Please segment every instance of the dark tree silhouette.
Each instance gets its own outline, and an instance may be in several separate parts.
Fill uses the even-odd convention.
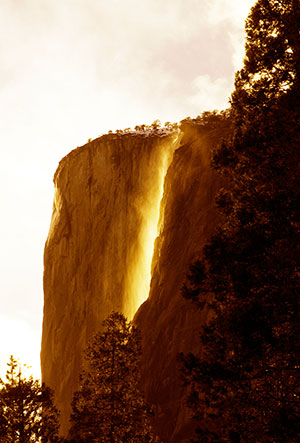
[[[208,303],[212,311],[212,318],[202,331],[202,348],[198,355],[181,355],[184,377],[189,389],[189,402],[198,424],[198,442],[297,442],[300,438],[299,380],[300,360],[299,296],[300,258],[300,189],[299,185],[300,155],[300,2],[296,0],[259,0],[253,8],[246,22],[246,56],[243,69],[237,73],[235,87],[231,102],[231,111],[234,123],[233,139],[223,143],[214,154],[213,166],[228,179],[228,188],[221,190],[216,202],[225,215],[225,220],[204,250],[203,258],[192,265],[188,280],[183,289],[183,296],[194,301],[201,307]]]
[[[58,413],[53,404],[53,396],[51,390],[44,385],[41,386],[38,380],[34,380],[32,377],[26,378],[22,375],[21,369],[15,359],[11,355],[6,376],[6,383],[0,379],[0,441],[7,443],[17,443],[41,442],[46,443],[59,442],[58,433]]]
[[[115,443],[120,442],[139,443],[155,441],[150,428],[149,419],[151,412],[145,403],[143,396],[140,391],[140,378],[139,367],[141,355],[141,341],[139,331],[121,314],[113,312],[103,323],[104,330],[95,335],[86,351],[87,369],[82,371],[80,377],[80,390],[75,393],[72,405],[71,421],[72,425],[70,433],[73,441],[98,442],[106,442]]]

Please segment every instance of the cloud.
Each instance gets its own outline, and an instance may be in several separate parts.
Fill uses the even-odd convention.
[[[212,80],[210,76],[206,74],[207,75],[201,75],[194,79],[193,84],[195,91],[193,95],[188,98],[187,102],[193,105],[197,105],[202,111],[207,110],[213,110],[217,109],[220,110],[225,109],[229,107],[228,100],[231,90],[231,85],[229,81],[225,78],[219,78]]]
[[[176,104],[184,114],[183,103],[190,103],[184,97],[193,94],[193,79],[198,76],[208,75],[215,80],[222,77],[231,78],[232,88],[234,72],[240,66],[242,45],[240,34],[242,26],[241,13],[245,14],[251,1],[229,0],[146,0],[142,2],[137,0],[102,2],[91,0],[66,0],[58,3],[50,1],[26,0],[19,2],[5,1],[6,9],[1,25],[5,32],[10,51],[0,42],[0,53],[6,69],[0,76],[1,83],[5,88],[6,103],[12,103],[8,110],[21,125],[32,125],[33,120],[46,130],[47,126],[57,133],[61,132],[59,119],[65,119],[65,131],[69,130],[67,122],[78,121],[84,115],[90,114],[82,124],[82,131],[94,131],[88,121],[95,120],[94,114],[107,117],[104,107],[114,108],[115,123],[119,128],[124,120],[120,107],[124,105],[127,115],[131,114],[135,120],[141,112],[134,116],[133,103],[138,110],[142,107],[152,110],[166,108],[169,103],[171,115]],[[186,113],[192,112],[188,107]]]
[[[205,0],[201,2],[204,7],[205,4],[205,10],[206,18],[209,22],[211,24],[219,25],[223,22],[229,22],[233,25],[239,27],[243,27],[243,23],[249,13],[250,9],[257,0]]]
[[[245,21],[250,11],[251,7],[255,4],[257,0],[204,0],[206,4],[206,9],[205,11],[207,22],[216,29],[220,29],[222,26],[226,30],[227,38],[229,38],[232,49],[231,52],[231,58],[234,71],[241,69],[244,55],[245,35],[244,31]]]
[[[233,88],[234,71],[241,66],[243,39],[243,22],[252,0],[62,0],[1,0],[0,26],[3,37],[0,41],[0,143],[3,148],[0,179],[0,187],[3,192],[2,207],[0,264],[5,274],[1,281],[2,317],[7,313],[7,322],[0,317],[2,340],[7,330],[15,331],[12,339],[14,344],[23,331],[27,341],[24,350],[30,341],[38,355],[39,341],[37,328],[29,326],[41,310],[42,298],[42,250],[50,220],[53,193],[52,177],[59,160],[73,148],[106,131],[152,122],[156,118],[166,121],[177,121],[189,116],[194,116],[205,110],[227,107],[227,99]],[[31,313],[30,319],[21,317],[22,308]],[[26,359],[30,364],[32,358],[29,350]],[[7,351],[14,352],[14,347],[7,346]]]

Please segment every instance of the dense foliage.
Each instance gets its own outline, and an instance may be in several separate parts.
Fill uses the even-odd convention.
[[[300,155],[300,2],[296,0],[259,0],[252,9],[246,23],[246,56],[243,69],[237,73],[231,111],[234,123],[234,134],[231,140],[224,142],[214,154],[213,166],[228,179],[228,188],[221,190],[216,202],[225,215],[225,220],[204,250],[203,258],[192,265],[183,293],[186,298],[194,300],[199,306],[210,305],[212,318],[202,331],[202,348],[198,355],[181,355],[184,377],[189,390],[189,404],[198,423],[198,442],[298,442],[300,438],[300,339],[299,317],[300,269],[300,189],[299,185]]]
[[[6,383],[0,379],[0,441],[7,443],[56,442],[60,441],[58,437],[58,413],[53,404],[53,398],[51,390],[44,385],[40,385],[39,381],[35,380],[30,376],[28,379],[23,376],[16,360],[11,356],[6,375]]]
[[[72,405],[73,411],[71,417],[72,426],[71,431],[72,441],[97,442],[116,442],[141,443],[154,441],[151,431],[149,421],[150,412],[140,391],[140,380],[139,367],[141,355],[141,343],[139,331],[121,314],[113,312],[103,323],[104,330],[94,336],[86,352],[87,369],[82,371],[80,377],[80,390],[75,393]]]

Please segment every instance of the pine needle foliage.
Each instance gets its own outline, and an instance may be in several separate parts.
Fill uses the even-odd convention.
[[[103,323],[103,331],[96,334],[91,341],[86,351],[85,356],[87,369],[82,371],[80,377],[80,389],[76,392],[72,403],[71,428],[72,442],[94,442],[113,443],[122,442],[135,443],[152,442],[156,441],[152,435],[150,424],[151,411],[145,402],[140,390],[140,374],[141,342],[140,333],[131,322],[127,321],[123,314],[113,312]]]
[[[246,55],[243,69],[236,74],[235,90],[232,95],[231,112],[234,123],[234,133],[231,139],[222,143],[213,156],[213,167],[228,179],[228,188],[222,189],[216,201],[226,220],[219,226],[215,235],[205,247],[202,259],[192,265],[187,281],[183,288],[183,297],[194,301],[200,308],[206,305],[211,306],[212,318],[201,331],[202,347],[198,355],[181,355],[182,370],[189,394],[188,401],[197,423],[197,436],[195,442],[223,442],[242,443],[259,442],[294,443],[300,441],[300,329],[299,324],[300,264],[300,189],[299,184],[300,160],[300,0],[258,0],[246,21]]]
[[[0,379],[0,441],[4,443],[22,443],[39,442],[46,443],[59,442],[58,431],[58,412],[53,403],[53,395],[51,390],[43,384],[41,387],[39,380],[34,380],[32,376],[25,378],[17,361],[11,356],[8,365],[8,369],[6,375],[6,382]]]

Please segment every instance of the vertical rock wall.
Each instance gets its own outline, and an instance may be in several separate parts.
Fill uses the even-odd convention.
[[[184,135],[181,146],[175,153],[166,177],[162,206],[160,235],[157,239],[153,258],[151,287],[149,297],[139,309],[135,317],[135,322],[142,332],[144,361],[143,372],[143,381],[146,398],[154,407],[155,415],[155,426],[163,442],[181,443],[190,441],[194,427],[185,403],[184,392],[176,357],[179,352],[199,352],[199,335],[201,327],[206,321],[209,314],[206,310],[199,312],[192,303],[183,299],[180,291],[190,264],[201,255],[202,249],[214,230],[218,220],[214,201],[216,193],[223,184],[220,178],[210,166],[211,151],[228,133],[230,129],[228,122],[221,122],[203,127],[188,122],[183,127]]]
[[[180,290],[190,263],[198,256],[217,223],[214,202],[215,195],[222,183],[210,166],[210,152],[230,130],[228,122],[220,121],[203,126],[191,121],[183,124],[181,133],[107,135],[73,151],[61,161],[54,179],[56,189],[51,226],[45,248],[44,290],[45,294],[43,331],[41,356],[43,380],[54,389],[57,405],[61,412],[62,433],[66,434],[69,427],[70,400],[77,384],[81,361],[81,352],[86,347],[89,337],[99,329],[102,320],[114,310],[123,311],[130,319],[140,305],[134,320],[141,330],[143,339],[143,381],[146,398],[155,409],[155,428],[164,443],[189,441],[193,432],[176,363],[176,353],[199,350],[199,330],[209,314],[205,311],[197,312],[192,304],[182,299]],[[152,262],[152,279],[149,293],[151,258]]]
[[[56,403],[61,412],[61,432],[66,435],[69,427],[70,403],[78,382],[82,350],[86,348],[90,336],[99,330],[102,320],[108,316],[112,310],[121,311],[131,319],[138,306],[149,296],[150,272],[154,241],[156,235],[165,174],[174,152],[180,141],[180,132],[167,133],[156,131],[156,134],[107,135],[73,151],[61,161],[54,178],[55,194],[52,219],[44,256],[44,313],[41,358],[42,378],[55,392]]]

